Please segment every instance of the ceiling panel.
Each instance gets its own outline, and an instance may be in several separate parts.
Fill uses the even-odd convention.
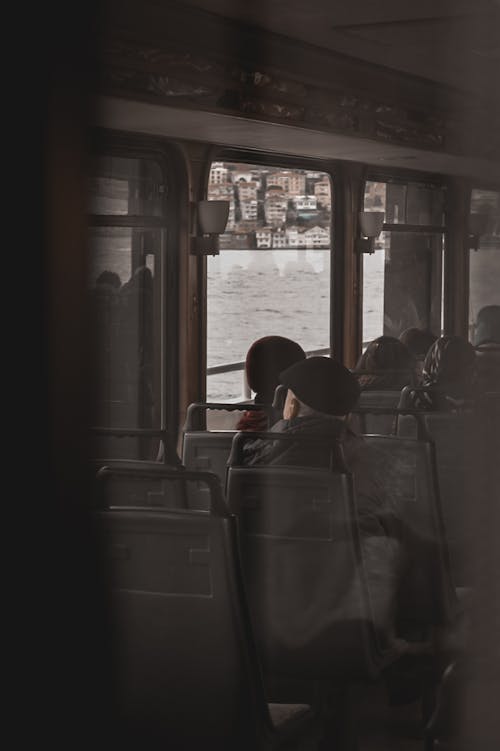
[[[500,98],[500,87],[491,85],[500,75],[500,2],[496,0],[421,0],[417,2],[405,0],[269,0],[189,0],[183,5],[188,5],[336,52],[465,90]]]

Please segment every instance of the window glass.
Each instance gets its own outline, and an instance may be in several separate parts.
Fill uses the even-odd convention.
[[[330,275],[332,191],[330,177],[324,172],[223,162],[213,162],[210,174],[208,199],[229,199],[231,207],[226,231],[220,241],[220,255],[208,258],[207,329],[207,399],[215,401],[236,401],[245,397],[243,365],[248,348],[255,339],[271,334],[285,336],[295,340],[307,351],[329,352],[330,332]]]
[[[163,209],[164,188],[160,166],[151,160],[127,158],[112,156],[104,156],[97,159],[94,168],[94,174],[90,181],[89,200],[90,204],[89,209],[91,214],[115,215],[120,216],[127,215],[162,216]]]
[[[96,172],[91,181],[91,205],[93,212],[90,217],[88,280],[90,333],[94,366],[93,370],[90,423],[94,427],[107,430],[126,429],[158,429],[165,426],[166,414],[165,393],[167,376],[162,356],[162,332],[166,322],[166,306],[163,299],[165,268],[166,229],[158,219],[159,212],[165,212],[160,187],[163,183],[160,165],[148,160],[104,156],[94,161]],[[159,440],[150,437],[116,438],[107,437],[96,439],[95,454],[103,458],[155,458]]]
[[[439,335],[442,329],[442,277],[443,233],[405,230],[405,225],[441,226],[443,222],[444,194],[443,189],[415,184],[403,184],[368,181],[365,190],[364,211],[384,211],[386,224],[400,224],[402,229],[382,232],[374,241],[374,253],[363,253],[363,348],[376,337],[383,335],[398,337],[408,327],[428,328]]]
[[[99,386],[94,403],[93,424],[98,426],[138,428],[150,428],[160,423],[160,413],[158,401],[159,387],[159,360],[154,358],[154,345],[159,342],[159,316],[155,315],[160,305],[159,264],[162,232],[141,228],[116,228],[100,227],[91,229],[90,242],[92,261],[89,285],[92,341],[96,351]]]
[[[476,344],[477,316],[482,307],[493,305],[500,305],[500,192],[473,189],[471,196],[471,213],[482,215],[482,232],[478,240],[478,248],[469,250],[469,339]]]
[[[444,226],[444,212],[445,190],[439,187],[416,183],[391,183],[372,181],[367,181],[365,185],[364,206],[364,211],[383,211],[385,215],[385,223],[430,226]]]

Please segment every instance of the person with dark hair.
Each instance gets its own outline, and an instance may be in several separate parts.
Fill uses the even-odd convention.
[[[453,411],[463,406],[474,397],[475,359],[475,352],[473,346],[462,337],[445,335],[438,338],[429,350],[424,361],[422,373],[422,386],[418,388],[406,387],[402,392],[399,407],[442,411]]]
[[[248,385],[255,394],[254,403],[272,405],[275,391],[279,383],[279,375],[281,371],[294,363],[305,359],[306,355],[301,346],[296,342],[286,337],[275,335],[269,335],[254,341],[247,352],[245,364],[245,373]],[[268,425],[268,414],[263,410],[247,411],[243,414],[236,426],[236,430],[265,430]]]
[[[434,333],[427,329],[421,329],[414,326],[403,331],[399,337],[399,341],[406,345],[415,358],[416,362],[417,374],[420,378],[423,366],[423,362],[428,351],[438,337]]]
[[[373,340],[360,357],[353,371],[356,376],[362,390],[386,389],[395,390],[400,389],[413,382],[416,371],[416,358],[405,344],[395,337],[383,335]]]
[[[340,363],[328,357],[312,357],[298,362],[281,372],[278,379],[287,389],[282,419],[271,428],[272,432],[281,432],[289,434],[318,433],[329,439],[345,438],[345,417],[356,404],[360,393],[360,388],[354,376]],[[324,448],[316,446],[306,449],[302,446],[281,442],[271,443],[258,440],[246,443],[244,449],[244,463],[248,465],[273,463],[310,466],[328,466],[329,458],[329,447],[326,439]],[[354,436],[351,430],[348,436]]]
[[[399,341],[405,344],[408,348],[417,358],[424,357],[429,349],[438,337],[434,333],[427,329],[422,329],[415,327],[411,327],[404,330],[399,337]]]

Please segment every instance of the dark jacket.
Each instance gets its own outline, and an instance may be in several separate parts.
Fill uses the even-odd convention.
[[[456,411],[466,406],[473,397],[473,387],[475,372],[475,353],[471,344],[459,336],[442,336],[436,340],[427,353],[423,366],[421,387],[413,389],[409,387],[403,389],[399,406],[403,409],[413,408],[421,410]]]
[[[243,450],[243,463],[248,466],[269,465],[282,465],[326,468],[330,466],[331,447],[336,440],[340,442],[348,469],[353,473],[359,525],[361,534],[364,560],[373,617],[377,632],[382,641],[392,643],[401,557],[400,543],[397,538],[394,507],[384,488],[383,477],[390,469],[390,458],[367,445],[363,438],[350,430],[342,420],[328,416],[316,415],[280,421],[273,426],[270,432],[301,436],[314,435],[324,439],[323,444],[306,446],[277,440],[256,439],[245,444]]]
[[[353,476],[358,521],[361,537],[365,569],[374,619],[378,631],[390,639],[395,621],[400,618],[425,624],[441,621],[441,615],[435,604],[440,598],[440,593],[433,594],[433,576],[427,565],[428,554],[427,543],[406,525],[398,513],[399,500],[390,493],[398,494],[398,488],[408,480],[408,468],[400,466],[391,455],[367,444],[363,437],[353,432],[343,421],[323,414],[280,421],[270,431],[299,437],[313,435],[325,440],[323,444],[306,446],[277,440],[257,439],[244,443],[242,461],[245,466],[274,465],[329,467],[334,442],[340,442],[345,464]],[[400,602],[405,603],[402,613]]]
[[[374,514],[382,518],[387,514],[395,514],[397,506],[384,490],[384,479],[388,473],[395,471],[394,463],[389,456],[366,444],[363,437],[353,432],[343,420],[323,414],[278,421],[270,431],[298,437],[312,435],[325,438],[323,443],[306,446],[300,443],[291,444],[287,442],[258,439],[246,442],[243,448],[243,464],[247,466],[265,465],[278,465],[320,467],[329,468],[333,442],[338,441],[341,447],[345,463],[353,475],[358,508],[360,514]]]

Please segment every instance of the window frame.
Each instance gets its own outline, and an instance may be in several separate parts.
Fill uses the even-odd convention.
[[[160,248],[161,260],[160,294],[161,318],[159,325],[158,357],[160,369],[159,409],[160,425],[154,428],[166,430],[173,436],[177,435],[179,424],[179,278],[180,270],[179,243],[180,229],[178,224],[180,193],[179,187],[180,179],[178,163],[173,145],[164,139],[156,139],[119,131],[97,128],[92,131],[90,153],[91,158],[105,156],[156,161],[160,169],[164,191],[162,204],[163,216],[98,214],[87,212],[88,227],[126,227],[159,230],[163,238]]]
[[[431,188],[444,189],[443,221],[441,225],[435,224],[412,224],[400,222],[384,223],[381,232],[442,235],[442,254],[440,288],[440,307],[443,330],[446,326],[446,296],[447,286],[445,282],[448,265],[447,261],[449,254],[448,229],[448,215],[450,196],[449,179],[441,175],[404,169],[390,170],[366,165],[360,189],[360,202],[361,210],[364,210],[364,199],[367,182],[376,182],[390,184],[409,185],[410,183]],[[362,256],[360,258],[359,284],[360,288],[359,301],[359,317],[361,333],[363,329],[363,293],[364,285]],[[361,354],[363,347],[362,335],[361,337],[359,355]]]
[[[250,150],[219,147],[213,147],[208,155],[203,176],[203,197],[207,199],[209,188],[209,178],[212,162],[235,162],[260,167],[273,167],[279,169],[298,169],[322,172],[326,174],[330,181],[332,200],[332,208],[330,214],[330,268],[329,291],[330,301],[329,312],[329,340],[328,344],[331,353],[341,354],[338,322],[342,317],[343,310],[339,307],[344,304],[344,298],[338,299],[336,292],[336,281],[343,268],[339,253],[335,251],[338,234],[338,210],[337,206],[338,180],[338,172],[337,161],[311,158],[305,158],[279,153],[268,153]],[[205,344],[203,361],[204,367],[204,373],[203,382],[206,389],[207,375],[207,356],[206,345],[208,333],[206,305],[207,293],[206,263],[205,265],[205,298],[203,327]]]

